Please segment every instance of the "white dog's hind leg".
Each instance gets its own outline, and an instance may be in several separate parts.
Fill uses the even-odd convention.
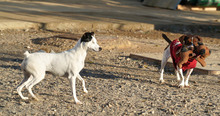
[[[32,87],[38,83],[42,80],[44,79],[45,73],[40,73],[40,75],[38,74],[33,75],[33,79],[26,85],[26,87],[31,95],[31,96],[37,100],[39,99],[34,95],[32,91]]]
[[[167,62],[171,55],[170,54],[170,46],[168,47],[164,50],[163,57],[163,58],[161,62],[160,76],[159,82],[160,81],[162,84],[164,82],[163,75],[165,66]]]
[[[176,76],[177,76],[177,80],[180,81],[180,76],[178,70],[175,70]]]
[[[21,91],[22,91],[22,89],[32,78],[32,76],[28,73],[24,71],[24,78],[21,83],[17,86],[17,91],[21,98],[25,100],[29,98],[28,97],[24,97]]]
[[[82,82],[83,90],[85,93],[89,93],[88,92],[85,86],[85,82],[83,78],[79,75],[81,74],[78,74],[77,78]]]
[[[184,81],[183,70],[181,69],[177,66],[177,69],[182,79],[181,84],[180,82],[179,87],[182,87],[180,88],[184,87]]]
[[[190,76],[193,71],[193,67],[192,69],[188,69],[187,72],[186,76],[187,76],[186,80],[185,81],[185,87],[189,87],[188,82]]]
[[[70,81],[71,87],[73,96],[76,103],[77,104],[82,104],[82,102],[81,102],[77,99],[76,92],[76,86],[75,88],[76,82],[76,75],[72,76],[67,77],[71,80]]]

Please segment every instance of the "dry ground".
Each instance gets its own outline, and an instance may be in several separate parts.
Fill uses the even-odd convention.
[[[83,105],[77,105],[74,103],[69,84],[68,79],[64,77],[54,77],[48,74],[43,81],[33,87],[33,91],[40,99],[39,101],[31,100],[23,101],[18,95],[15,88],[23,78],[19,65],[22,62],[24,50],[28,50],[34,52],[40,49],[48,51],[52,49],[56,52],[70,49],[75,45],[77,38],[81,37],[82,32],[77,33],[57,32],[31,30],[15,31],[4,31],[0,32],[0,81],[0,115],[4,116],[13,115],[74,115],[78,116],[83,115],[94,115],[98,116],[111,115],[216,115],[220,115],[220,83],[219,76],[212,76],[195,74],[191,76],[189,83],[192,87],[181,89],[177,87],[178,83],[175,76],[172,72],[165,73],[165,84],[159,84],[159,75],[158,70],[159,66],[151,63],[129,58],[129,53],[156,52],[162,52],[167,44],[161,37],[161,33],[165,33],[160,31],[150,31],[146,33],[140,32],[135,33],[125,32],[98,32],[96,37],[99,43],[104,49],[100,52],[89,51],[86,60],[85,68],[80,73],[86,81],[86,86],[89,92],[88,94],[84,94],[82,90],[81,83],[77,80],[77,93],[78,99],[82,101]],[[207,45],[218,54],[220,40],[216,38],[214,34],[207,34],[204,38]],[[173,39],[182,35],[177,33],[166,33],[167,35]],[[26,89],[23,90],[24,96],[30,96]]]

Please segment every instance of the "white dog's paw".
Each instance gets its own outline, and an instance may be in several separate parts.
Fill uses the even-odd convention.
[[[27,97],[22,97],[23,101],[24,100],[30,99]]]
[[[181,88],[184,88],[184,84],[181,84],[177,87]]]
[[[78,100],[77,99],[76,104],[80,104],[79,105],[83,103],[81,102]]]
[[[84,93],[86,93],[87,95],[88,92],[85,88]]]
[[[187,84],[185,84],[186,89],[187,88],[189,88],[191,87]]]
[[[159,80],[162,85],[165,81],[161,79]]]

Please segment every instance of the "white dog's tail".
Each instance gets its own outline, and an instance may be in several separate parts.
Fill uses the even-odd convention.
[[[30,54],[27,50],[24,54],[25,57],[27,58]]]

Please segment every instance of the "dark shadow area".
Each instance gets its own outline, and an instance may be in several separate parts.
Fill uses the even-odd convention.
[[[20,63],[24,60],[17,58],[9,58],[3,57],[1,58],[0,59],[1,61],[8,62],[16,62]]]
[[[120,68],[130,69],[135,70],[142,70],[147,71],[145,69],[137,68],[139,69],[135,68],[131,68],[126,66],[118,66],[106,64],[102,63],[104,64],[96,63],[86,62],[86,64],[93,64],[103,66],[113,67]],[[153,72],[158,72],[156,71],[150,71]]]
[[[78,41],[80,37],[80,35],[70,34],[61,34],[63,35],[59,35],[43,38],[39,38],[31,39],[32,43],[36,44],[43,45],[45,44],[54,46],[59,47],[59,45],[55,43],[60,42],[61,42],[62,45],[62,42],[66,41],[64,40],[71,41]]]
[[[167,32],[177,33],[188,34],[192,34],[201,36],[206,37],[211,37],[220,39],[220,25],[206,25],[200,24],[202,25],[196,24],[190,24],[186,25],[182,24],[172,24],[170,25],[155,25],[155,29],[158,30],[164,31]]]
[[[0,59],[0,62],[2,62],[0,66],[0,67],[5,68],[10,68],[16,70],[21,70],[20,66],[12,65],[6,65],[2,63],[5,62],[15,62],[20,64],[23,60],[24,59],[19,58],[20,54],[16,54],[4,53],[0,53],[5,55],[5,57],[1,57]],[[6,57],[7,56],[9,57]]]
[[[16,62],[21,63],[22,61],[22,59],[14,58],[10,58],[2,57],[4,58],[0,58],[0,61],[3,62]],[[10,65],[0,65],[0,67],[4,68],[8,68],[16,70],[21,70],[20,66]]]
[[[155,82],[150,79],[146,78],[145,79],[141,78],[143,79],[137,78],[132,78],[124,76],[116,76],[119,75],[129,75],[129,73],[124,73],[112,72],[108,72],[104,70],[95,70],[83,69],[80,74],[82,75],[80,76],[87,76],[85,77],[91,76],[95,78],[110,79],[119,79],[130,80],[139,81],[144,83],[157,84],[159,84]],[[132,75],[135,77],[141,77],[141,75]],[[148,72],[147,70],[146,73]],[[151,72],[153,71],[148,71]]]
[[[0,67],[4,68],[8,68],[16,70],[21,70],[20,66],[16,66],[8,65],[0,65]]]

